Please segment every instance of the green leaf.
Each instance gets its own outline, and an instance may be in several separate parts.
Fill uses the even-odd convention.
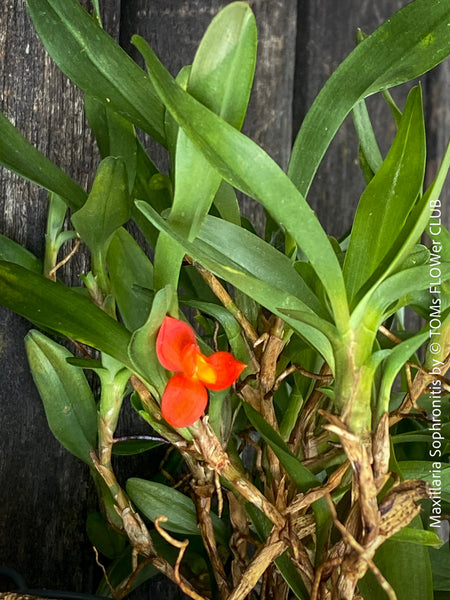
[[[434,549],[430,549],[429,552],[433,577],[433,589],[437,591],[446,591],[450,592],[450,551],[447,543],[438,550]]]
[[[391,391],[394,384],[395,378],[406,362],[429,337],[429,329],[428,327],[423,331],[409,339],[404,341],[392,349],[389,356],[382,362],[382,373],[377,402],[378,402],[378,417],[389,410],[389,403]]]
[[[199,242],[206,244],[229,257],[237,264],[248,272],[253,274],[261,280],[300,299],[306,306],[322,318],[329,319],[328,311],[311,291],[294,267],[291,261],[283,254],[257,236],[240,227],[208,215],[198,235]]]
[[[446,502],[450,502],[450,466],[448,463],[440,462],[440,459],[431,459],[428,461],[422,461],[418,460],[408,461],[400,461],[399,464],[402,474],[405,479],[411,479],[418,478],[428,482],[431,484],[433,489],[436,489],[432,482],[439,480],[439,487],[442,491],[441,496]],[[437,479],[436,474],[440,474]],[[436,468],[439,463],[440,466]]]
[[[365,323],[373,323],[377,328],[383,319],[408,302],[408,294],[429,288],[430,282],[430,265],[424,265],[403,270],[392,275],[383,281],[376,289],[373,293],[366,314]],[[440,265],[441,273],[441,280],[446,281],[450,279],[450,263],[443,263]],[[359,309],[357,314],[351,316],[355,323],[360,314]],[[399,304],[392,305],[399,300]]]
[[[129,365],[127,349],[131,334],[120,324],[96,306],[86,297],[72,290],[58,282],[53,282],[43,277],[11,263],[0,261],[0,304],[19,314],[38,326],[50,329],[67,337],[89,345],[114,357],[125,365]]]
[[[62,197],[72,209],[76,210],[82,206],[86,198],[86,194],[80,186],[57,166],[37,150],[33,145],[29,143],[0,111],[0,165],[35,183],[48,190],[54,192]]]
[[[242,127],[248,103],[255,70],[257,38],[256,23],[251,9],[246,2],[232,2],[222,9],[212,21],[201,41],[194,59],[188,82],[187,91],[238,130]]]
[[[416,78],[441,62],[450,52],[450,37],[448,33],[448,25],[450,18],[450,0],[415,0],[391,17],[366,39],[359,44],[338,68],[323,87],[306,116],[295,141],[289,167],[288,174],[302,194],[306,196],[319,165],[331,141],[350,110],[362,99],[379,91]]]
[[[436,533],[432,531],[409,527],[404,527],[402,530],[393,535],[390,539],[397,542],[403,542],[423,546],[427,546],[435,548],[440,548],[444,543]]]
[[[166,442],[163,440],[154,439],[147,436],[137,436],[126,439],[114,440],[113,451],[113,455],[124,456],[130,456],[146,452],[160,446]]]
[[[103,555],[110,559],[114,559],[121,555],[125,548],[126,544],[125,536],[112,529],[110,525],[105,520],[101,514],[97,512],[92,512],[87,515],[86,528],[87,534],[92,545]]]
[[[321,353],[330,365],[334,364],[332,349],[328,338],[332,339],[335,337],[334,328],[330,323],[321,319],[314,313],[300,300],[287,292],[259,279],[253,274],[240,266],[226,254],[197,238],[193,244],[178,235],[148,204],[136,201],[136,205],[142,212],[156,227],[172,236],[185,250],[193,259],[218,276],[224,279],[285,320],[313,346]],[[285,312],[291,310],[301,313],[303,321],[286,318]]]
[[[226,308],[221,305],[194,300],[182,302],[184,305],[194,308],[211,317],[221,324],[224,330],[233,355],[240,361],[245,362],[249,360],[247,347],[242,337],[240,326],[232,314]]]
[[[42,273],[43,266],[41,261],[33,254],[25,248],[4,235],[0,234],[0,260],[14,263],[36,273]]]
[[[68,364],[66,358],[73,356],[69,351],[36,330],[31,330],[25,338],[25,345],[32,375],[43,402],[49,427],[56,438],[67,450],[91,466],[93,464],[89,453],[95,451],[97,435],[97,412],[95,402],[91,390],[82,370]]]
[[[153,522],[160,516],[166,516],[168,521],[161,526],[170,531],[186,535],[200,535],[195,507],[192,500],[177,490],[162,484],[137,478],[132,478],[127,480],[126,489],[132,501],[145,516]],[[228,537],[225,525],[215,514],[211,513],[214,528],[217,540],[226,546]]]
[[[138,143],[134,127],[129,121],[95,98],[85,94],[84,102],[85,112],[90,126],[96,138],[102,160],[108,156],[119,157],[124,161],[127,170],[130,194],[133,190],[136,175],[137,157],[137,147]]]
[[[439,201],[439,196],[444,184],[450,165],[450,143],[449,143],[435,179],[421,199],[412,210],[402,231],[391,250],[385,257],[381,270],[385,278],[395,271],[401,268],[402,264],[407,260],[421,235],[429,222],[430,208],[435,202]],[[372,297],[379,287],[377,281],[362,299],[352,313],[352,320],[355,322],[362,319],[369,311],[368,305],[372,302]],[[380,298],[375,297],[374,302],[379,304]]]
[[[232,186],[223,180],[218,190],[214,199],[214,205],[218,212],[221,218],[240,227],[241,224],[240,209],[236,194]]]
[[[247,403],[244,403],[244,410],[249,420],[255,428],[269,445],[280,460],[289,475],[295,483],[300,491],[305,493],[313,487],[320,485],[320,481],[294,456],[287,445],[281,437],[265,420],[256,410]]]
[[[194,59],[187,84],[187,91],[206,106],[238,129],[242,126],[250,94],[256,62],[256,26],[253,14],[249,6],[241,1],[228,5],[213,19],[200,44]],[[179,130],[175,153],[175,191],[169,222],[190,240],[194,239],[215,197],[222,179],[220,175],[192,142],[183,130]],[[157,289],[169,284],[176,286],[184,252],[168,236],[160,235],[155,254],[155,284]]]
[[[331,244],[315,214],[281,168],[257,145],[210,111],[181,89],[161,64],[151,49],[141,37],[133,36],[133,42],[144,56],[154,85],[167,107],[181,127],[226,181],[248,195],[260,201],[276,220],[285,228],[308,257],[327,291],[338,328],[346,328],[348,324],[348,310],[342,272]]]
[[[102,30],[76,0],[27,0],[27,7],[36,29],[48,52],[60,69],[79,87],[87,94],[96,98],[151,135],[157,141],[164,144],[163,105],[159,100],[149,79],[139,67],[111,37]]]
[[[423,111],[420,87],[411,90],[396,138],[383,164],[369,183],[360,200],[356,213],[344,265],[344,274],[349,298],[353,299],[363,285],[368,284],[369,280],[378,270],[379,266],[388,253],[402,229],[422,187],[425,165],[425,137]],[[378,278],[383,274],[378,273]]]
[[[428,548],[407,542],[401,542],[389,538],[376,552],[374,561],[396,592],[397,600],[433,600],[433,590],[431,569]],[[365,600],[377,600],[384,596],[379,584],[370,570],[357,586]],[[415,526],[421,530],[420,517],[415,517],[410,526]]]
[[[153,267],[149,259],[133,237],[123,228],[119,228],[112,238],[108,248],[107,259],[108,271],[113,292],[122,318],[125,325],[129,330],[134,331],[143,325],[147,319],[151,309],[152,295],[143,293],[142,290],[153,290]]]
[[[354,106],[352,113],[353,115],[353,120],[360,144],[360,149],[363,153],[364,157],[373,173],[376,173],[383,163],[383,159],[376,140],[365,101],[363,100]]]
[[[128,183],[125,163],[120,159],[112,157],[107,157],[100,164],[91,191],[83,207],[72,215],[72,221],[76,229],[93,254],[100,254],[106,250],[111,237],[117,229],[128,221],[130,214],[130,202],[128,192]]]

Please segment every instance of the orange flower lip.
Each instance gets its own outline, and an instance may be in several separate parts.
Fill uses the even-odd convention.
[[[247,366],[243,363],[239,362],[228,352],[216,352],[207,357],[201,352],[196,340],[195,333],[188,324],[172,317],[166,316],[157,335],[156,348],[158,359],[163,367],[176,373],[169,381],[162,397],[161,408],[163,416],[167,422],[175,427],[185,427],[191,425],[203,414],[208,400],[207,389],[214,390],[222,390],[232,385]]]

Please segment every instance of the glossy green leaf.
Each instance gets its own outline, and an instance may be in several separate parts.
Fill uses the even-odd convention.
[[[180,126],[227,182],[245,193],[260,201],[276,220],[285,228],[308,257],[327,291],[338,328],[347,328],[348,310],[341,268],[326,234],[313,211],[280,167],[257,145],[195,100],[180,88],[161,64],[151,49],[142,38],[134,36],[133,41],[144,56],[154,85],[166,105]]]
[[[199,46],[192,65],[187,83],[187,91],[221,117],[239,129],[243,123],[254,75],[256,59],[256,26],[253,14],[249,6],[243,2],[236,2],[228,5],[214,18],[207,30]],[[175,190],[169,222],[190,240],[194,239],[215,197],[221,182],[221,176],[205,158],[183,130],[179,130],[175,149]],[[159,238],[155,254],[155,284],[157,289],[169,284],[176,286],[183,256],[182,250],[168,237],[163,234]]]
[[[374,562],[394,589],[398,600],[433,600],[432,576],[428,549],[424,546],[398,541],[392,539],[385,542],[376,552]],[[370,571],[357,585],[365,600],[378,600],[384,596],[380,586]],[[410,526],[421,528],[420,517],[415,517]]]
[[[444,543],[442,539],[433,531],[409,527],[405,527],[399,532],[395,534],[390,539],[397,542],[402,542],[414,544],[422,546],[427,546],[435,548],[440,548]]]
[[[219,12],[210,24],[199,46],[193,62],[187,89],[196,98],[234,127],[239,130],[243,123],[249,98],[255,70],[257,35],[255,18],[247,2],[232,2]]]
[[[77,0],[27,0],[27,7],[36,29],[48,52],[60,69],[78,86],[86,93],[98,99],[147,132],[159,142],[164,143],[163,106],[159,100],[148,77],[114,40],[98,26],[92,18],[82,7]]]
[[[126,489],[132,501],[145,516],[153,522],[160,516],[166,516],[168,521],[161,526],[169,531],[186,535],[201,535],[197,522],[196,510],[193,501],[178,490],[156,482],[136,478],[132,478],[127,480]],[[227,533],[225,525],[215,514],[211,513],[214,528],[217,540],[222,544],[227,545]]]
[[[83,371],[68,364],[66,358],[73,356],[68,350],[50,339],[40,332],[32,329],[25,338],[25,344],[28,360],[33,378],[43,402],[49,427],[54,435],[63,446],[73,454],[88,464],[92,465],[90,453],[96,449],[97,429],[97,412],[94,398]]]
[[[382,364],[382,372],[380,385],[378,395],[378,417],[389,410],[389,403],[391,391],[396,377],[400,370],[421,345],[429,338],[429,330],[428,327],[423,331],[409,339],[404,341],[392,349],[388,358],[385,359]]]
[[[130,233],[123,228],[119,228],[112,238],[108,248],[107,259],[108,271],[114,296],[124,323],[129,330],[134,331],[143,325],[147,319],[150,312],[152,297],[151,293],[143,293],[143,290],[153,290],[153,266],[149,259]]]
[[[350,110],[362,99],[377,92],[413,79],[431,69],[447,57],[450,52],[450,37],[448,33],[448,25],[450,18],[450,0],[415,0],[396,13],[356,47],[330,78],[320,92],[306,116],[295,141],[289,167],[288,174],[302,194],[306,196],[319,165],[331,141]]]
[[[20,266],[0,260],[0,304],[19,314],[38,326],[50,329],[68,337],[91,346],[114,357],[125,365],[129,365],[127,349],[131,334],[121,325],[96,306],[86,297],[58,282],[53,282]]]
[[[147,202],[160,212],[169,208],[172,201],[172,192],[170,180],[159,172],[149,157],[142,145],[138,139],[137,154],[136,173],[133,192],[131,196]],[[156,246],[158,232],[142,214],[133,205],[131,210],[133,219],[152,249]]]
[[[61,196],[71,208],[76,210],[82,206],[86,198],[86,192],[72,179],[51,161],[38,151],[33,145],[29,143],[0,111],[0,165],[37,184],[44,188]]]
[[[263,281],[239,265],[226,254],[214,247],[207,244],[198,238],[192,243],[181,237],[146,203],[138,202],[136,204],[141,211],[156,227],[172,236],[185,250],[193,259],[218,276],[224,279],[285,320],[324,356],[330,365],[334,364],[332,349],[328,338],[333,339],[335,335],[333,326],[316,315],[300,300],[283,290]],[[291,320],[283,313],[298,310],[303,320]]]
[[[438,200],[446,178],[450,165],[450,143],[449,143],[435,179],[426,192],[411,212],[403,229],[391,250],[386,256],[380,268],[380,272],[386,277],[400,268],[411,254],[417,242],[427,226],[430,214],[430,207]],[[362,299],[352,313],[352,318],[355,322],[369,312],[368,306],[372,301],[376,304],[380,302],[380,297],[374,297],[374,293],[379,287],[377,281]]]
[[[117,229],[128,221],[130,214],[130,201],[128,193],[128,183],[125,163],[120,159],[112,157],[107,157],[100,164],[91,191],[83,207],[72,215],[72,221],[76,229],[93,254],[99,254],[105,251],[112,235]]]
[[[428,289],[430,282],[430,265],[423,265],[398,272],[384,280],[374,292],[370,300],[370,306],[367,310],[365,321],[367,323],[376,323],[380,324],[384,317],[392,313],[394,309],[396,310],[406,303],[409,294],[419,290]],[[450,263],[443,263],[440,265],[442,282],[450,279]],[[352,320],[355,316],[355,325],[360,313],[359,312],[352,316]],[[399,300],[401,301],[394,305],[392,305]]]
[[[0,234],[0,260],[14,263],[36,273],[42,273],[43,266],[41,261],[33,254],[25,248],[4,235]]]
[[[420,88],[415,88],[409,95],[396,138],[383,164],[369,183],[361,197],[356,213],[344,265],[344,274],[349,298],[353,299],[363,285],[367,284],[393,245],[397,236],[401,231],[414,204],[421,190],[425,167],[425,137],[423,111]]]
[[[298,273],[289,259],[259,237],[240,227],[208,215],[198,235],[199,241],[212,247],[228,256],[242,268],[264,281],[298,298],[308,307],[322,318],[329,319],[328,310],[323,306]]]
[[[439,488],[441,491],[441,498],[450,504],[450,465],[444,462],[440,462],[441,460],[436,452],[435,457],[430,457],[429,461],[416,460],[408,461],[399,461],[399,466],[402,474],[405,479],[411,479],[418,478],[428,482],[432,485],[434,480],[439,479]]]
[[[49,193],[49,200],[47,216],[46,231],[46,235],[50,238],[53,243],[56,243],[63,230],[67,209],[67,204],[61,197],[54,193]]]
[[[236,194],[232,186],[223,180],[218,190],[214,199],[214,204],[221,218],[238,226],[242,225],[241,224],[240,209]]]

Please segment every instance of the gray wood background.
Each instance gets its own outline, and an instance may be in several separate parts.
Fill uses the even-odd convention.
[[[22,319],[0,308],[0,564],[19,569],[31,586],[92,592],[100,574],[84,532],[86,513],[96,504],[86,468],[61,448],[48,431],[42,407],[28,371],[22,342],[29,325]],[[285,168],[293,138],[305,113],[325,81],[353,47],[357,26],[370,33],[386,18],[406,4],[404,0],[251,0],[259,30],[259,61],[245,131]],[[32,142],[87,189],[99,157],[83,116],[80,92],[61,74],[45,52],[26,13],[25,0],[0,0],[0,107]],[[128,52],[130,36],[136,32],[146,37],[173,74],[192,60],[197,45],[210,20],[228,1],[220,0],[110,0],[103,2],[104,27]],[[309,199],[329,233],[339,235],[348,230],[363,184],[357,163],[357,146],[351,120],[345,121],[316,178]],[[0,231],[42,257],[47,195],[36,186],[0,169]],[[450,134],[450,66],[448,61],[422,80],[425,95],[430,166],[427,176],[430,180]],[[382,149],[386,150],[394,132],[386,107],[378,99],[370,99],[369,106],[374,118]],[[178,596],[167,582],[158,581],[136,595],[137,599],[150,593],[159,598]],[[79,285],[78,274],[87,268],[81,253],[71,261],[64,274],[67,281]],[[253,215],[261,228],[263,217],[259,208],[244,200],[246,214]],[[402,103],[409,86],[394,91],[395,98]],[[448,199],[448,187],[442,199]],[[155,160],[163,160],[157,152]]]

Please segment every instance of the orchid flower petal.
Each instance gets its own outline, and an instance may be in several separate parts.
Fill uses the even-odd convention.
[[[156,350],[159,361],[163,367],[171,371],[178,372],[185,372],[186,365],[184,363],[186,359],[183,358],[187,348],[194,346],[198,350],[194,332],[189,325],[182,321],[166,315],[159,331],[156,342]]]
[[[180,374],[176,374],[169,381],[164,392],[161,403],[161,410],[164,418],[172,427],[180,428],[189,426],[199,419],[205,410],[208,400],[207,390],[201,382],[194,378],[190,378]]]
[[[245,364],[235,359],[231,353],[227,352],[215,352],[206,358],[207,363],[212,367],[216,375],[216,380],[213,382],[202,380],[200,376],[199,377],[208,389],[217,391],[222,390],[232,385],[246,367]]]

